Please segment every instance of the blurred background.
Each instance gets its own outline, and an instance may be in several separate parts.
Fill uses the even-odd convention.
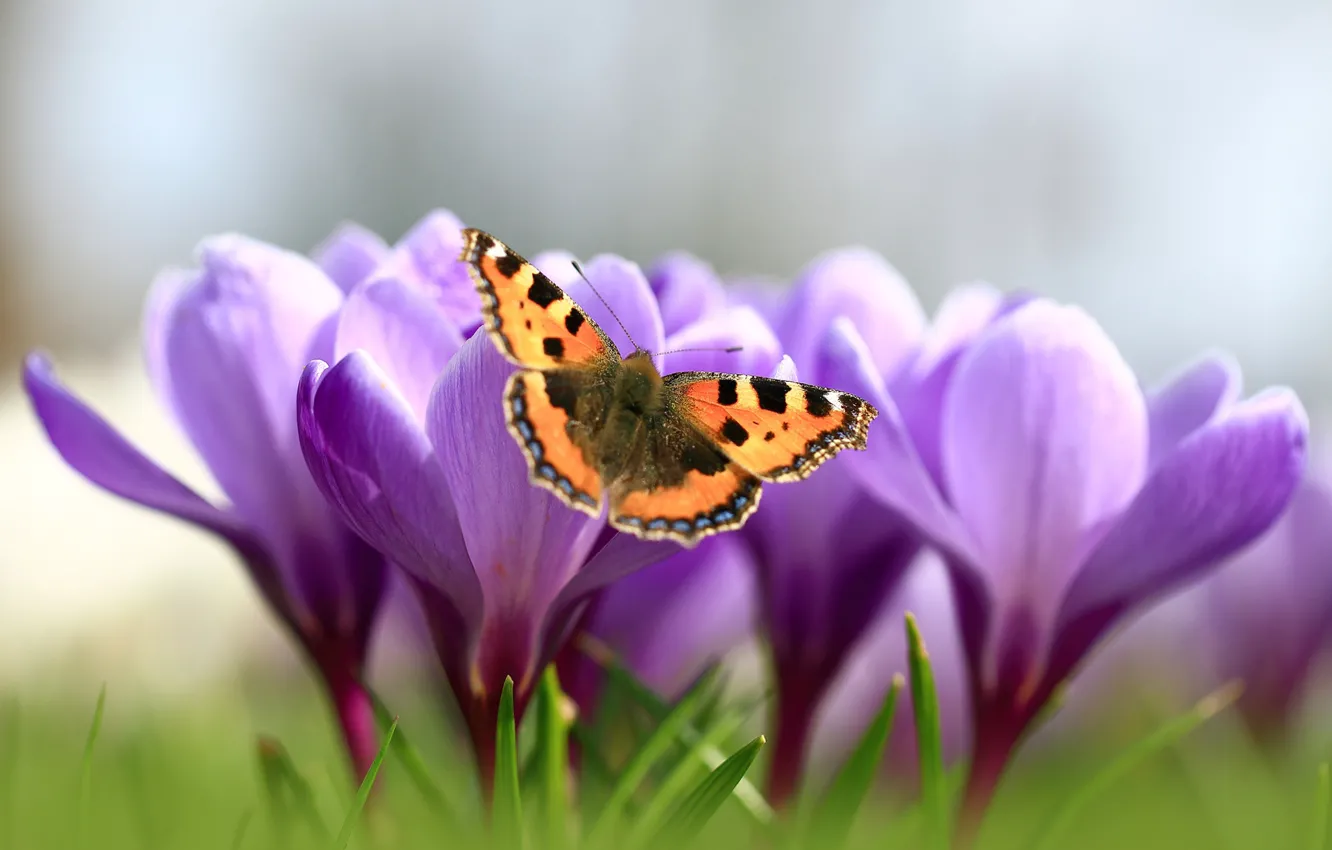
[[[0,682],[35,681],[54,664],[73,660],[166,690],[211,675],[257,647],[285,659],[290,651],[259,609],[241,571],[211,539],[96,492],[61,464],[40,434],[16,385],[21,354],[34,345],[51,350],[69,383],[168,468],[215,492],[147,389],[136,342],[142,296],[159,267],[188,263],[201,236],[231,229],[306,251],[347,218],[394,239],[431,208],[446,207],[530,255],[549,248],[618,253],[643,263],[670,249],[689,249],[727,273],[788,278],[820,251],[859,242],[882,252],[915,286],[930,310],[950,286],[979,278],[1083,304],[1103,323],[1148,384],[1204,349],[1222,347],[1238,355],[1250,386],[1293,384],[1315,414],[1332,400],[1332,6],[1321,0],[1019,0],[1015,2],[862,0],[756,6],[747,2],[581,3],[567,9],[536,2],[286,1],[0,0],[0,576]]]

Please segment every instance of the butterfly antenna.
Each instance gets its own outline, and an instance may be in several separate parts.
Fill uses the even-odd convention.
[[[621,329],[634,347],[635,351],[639,350],[638,345],[633,339],[627,328],[606,299],[600,293],[587,277],[576,260],[571,261],[575,270],[585,282],[611,314]]]
[[[732,346],[723,348],[719,347],[709,347],[681,348],[658,352],[651,354],[650,357],[657,357],[669,354],[692,352],[710,352],[733,353],[743,351],[743,346]]]

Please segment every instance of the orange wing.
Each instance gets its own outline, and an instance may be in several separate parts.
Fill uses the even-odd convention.
[[[731,460],[764,481],[793,481],[808,477],[817,467],[843,449],[865,449],[869,425],[878,414],[874,406],[854,395],[810,385],[776,379],[716,373],[691,372],[666,375],[665,384],[682,416],[703,434],[713,439]]]
[[[759,480],[718,453],[721,469],[690,469],[677,484],[649,489],[636,488],[630,483],[617,483],[612,492],[610,520],[613,527],[645,539],[670,539],[691,547],[704,537],[741,526],[758,505],[762,486]]]
[[[501,352],[516,364],[533,369],[546,369],[587,364],[611,357],[618,361],[619,353],[609,338],[553,281],[494,237],[475,229],[464,229],[464,249],[459,258],[468,264],[476,288],[482,299],[484,320],[490,335]]]
[[[580,398],[586,399],[598,393],[593,379],[579,369],[563,369],[549,372],[517,371],[509,379],[505,392],[508,414],[508,429],[517,441],[528,461],[530,481],[551,491],[567,505],[595,517],[600,515],[602,488],[600,475],[591,461],[590,444],[582,439],[584,432],[569,426],[572,414]]]

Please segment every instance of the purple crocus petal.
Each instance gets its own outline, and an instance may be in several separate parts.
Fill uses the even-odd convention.
[[[359,283],[369,277],[376,268],[390,256],[390,249],[379,235],[357,224],[348,222],[341,225],[323,242],[312,251],[311,257],[335,284],[348,294]]]
[[[886,391],[865,343],[849,320],[844,317],[834,321],[827,334],[822,360],[828,385],[860,396],[876,406],[880,414],[870,427],[866,450],[847,467],[873,497],[911,522],[937,547],[956,556],[964,563],[975,563],[973,547],[957,517],[946,503],[916,451],[896,405]]]
[[[485,594],[486,604],[498,616],[520,618],[531,633],[519,640],[536,639],[537,619],[585,561],[604,523],[563,505],[552,493],[530,482],[527,461],[506,426],[503,397],[506,382],[513,370],[482,329],[464,344],[437,382],[427,414],[426,431],[439,456],[449,491],[453,496],[469,555]]]
[[[295,538],[328,511],[301,466],[290,402],[309,354],[342,302],[342,293],[318,267],[302,256],[238,236],[210,239],[200,248],[201,272],[177,300],[163,323],[161,348],[179,422],[233,503],[237,513],[273,546],[279,563],[296,563],[302,541]]]
[[[413,411],[386,375],[368,355],[355,351],[331,368],[319,361],[312,362],[302,376],[297,395],[297,417],[302,451],[318,488],[350,526],[375,549],[419,578],[441,589],[461,614],[471,631],[479,628],[482,601],[481,588],[467,558],[465,545],[443,471]]]
[[[668,698],[674,698],[707,665],[720,659],[751,634],[756,613],[753,557],[734,535],[721,535],[625,577],[605,591],[587,630],[616,650],[641,681]]]
[[[75,396],[60,382],[50,361],[44,355],[33,352],[24,360],[23,381],[37,416],[56,450],[69,465],[91,482],[110,492],[146,507],[172,515],[228,538],[247,535],[244,527],[234,515],[214,506],[137,450],[102,418]]]
[[[453,324],[465,333],[480,325],[480,303],[466,263],[460,261],[463,223],[448,210],[435,210],[418,222],[395,246],[391,255],[379,268],[379,273],[423,286]]]
[[[23,371],[24,386],[36,414],[56,450],[71,467],[97,486],[131,501],[190,522],[216,534],[233,544],[247,563],[256,584],[281,618],[294,625],[291,606],[274,565],[262,544],[234,513],[217,508],[144,455],[61,383],[48,359],[34,352],[26,358]]]
[[[741,306],[717,308],[705,318],[668,337],[665,342],[665,350],[669,352],[670,372],[714,371],[753,375],[769,375],[782,355],[780,344],[770,327],[753,308]],[[723,349],[740,345],[740,352],[728,352]]]
[[[889,392],[897,403],[905,424],[922,461],[947,499],[942,462],[941,428],[944,398],[958,361],[966,348],[1007,305],[999,290],[984,284],[975,284],[954,289],[942,303],[920,348],[889,382]]]
[[[919,342],[926,325],[925,315],[914,292],[900,275],[879,254],[858,248],[831,252],[816,260],[801,274],[787,302],[777,329],[787,351],[804,371],[806,362],[822,343],[823,334],[835,318],[843,315],[851,321],[867,344],[873,362],[880,375],[891,375]]]
[[[727,278],[724,282],[724,290],[729,304],[733,306],[751,306],[771,325],[777,327],[784,317],[786,300],[789,290],[783,282],[772,279],[756,277]]]
[[[673,335],[689,325],[704,319],[712,312],[726,307],[727,299],[719,278],[711,266],[699,258],[684,252],[675,252],[660,258],[648,269],[647,278],[658,303],[666,335]]]
[[[1255,733],[1270,736],[1288,731],[1292,715],[1309,682],[1315,660],[1332,633],[1332,570],[1327,569],[1332,555],[1332,494],[1323,483],[1306,474],[1281,519],[1264,535],[1217,571],[1193,596],[1203,601],[1220,677],[1244,679],[1245,686],[1239,707]]]
[[[1174,452],[1160,462],[1129,507],[1088,556],[1064,600],[1058,620],[1059,638],[1050,671],[1055,678],[1067,673],[1101,632],[1117,617],[1152,598],[1181,585],[1262,534],[1284,511],[1304,471],[1308,427],[1307,416],[1297,397],[1287,389],[1273,389],[1238,404],[1182,441]]]
[[[1014,641],[1035,653],[1052,626],[1064,588],[1072,580],[1091,533],[1130,502],[1142,482],[1146,465],[1148,436],[1146,406],[1133,374],[1101,328],[1083,311],[1037,300],[999,321],[962,357],[946,396],[942,429],[944,472],[952,502],[975,541],[977,562],[1006,621],[994,624],[1001,632],[987,644],[993,654],[983,661],[983,676],[994,677],[1000,657],[1017,650]],[[1025,666],[1039,659],[1013,657]]]
[[[336,356],[339,360],[352,350],[362,349],[393,378],[395,384],[422,423],[434,384],[446,365],[462,344],[462,337],[444,313],[421,288],[395,278],[376,277],[361,284],[352,291],[339,317],[336,340]]]
[[[1211,354],[1190,365],[1149,395],[1150,447],[1150,463],[1153,467],[1172,452],[1181,441],[1239,399],[1242,389],[1242,377],[1238,363],[1231,356],[1224,354]]]

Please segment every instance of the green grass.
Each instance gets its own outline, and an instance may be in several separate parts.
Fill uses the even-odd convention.
[[[351,848],[503,847],[477,827],[481,800],[463,733],[448,722],[452,711],[429,694],[387,693],[386,700],[402,726],[383,746],[376,784],[354,829],[358,797],[327,710],[314,687],[229,688],[182,701],[120,703],[121,687],[111,681],[97,734],[91,734],[91,700],[0,698],[0,812],[0,848],[251,848],[335,848],[343,836]],[[1201,713],[1083,731],[1025,753],[1005,780],[986,825],[982,850],[1032,847],[1045,836],[1055,846],[1080,849],[1215,847],[1325,847],[1330,792],[1321,753],[1297,748],[1287,757],[1256,768],[1251,745],[1237,739],[1237,724],[1196,722],[1219,706],[1210,702]],[[618,827],[606,835],[608,847],[675,846],[681,833],[698,832],[692,847],[790,847],[795,827],[779,820],[773,828],[778,842],[758,841],[760,825],[730,789],[741,776],[760,777],[762,712],[745,724],[736,723],[736,705],[723,703],[702,728],[680,723],[672,747],[653,742],[651,764],[633,771],[633,792],[620,792]],[[536,736],[530,745],[514,741],[506,783],[524,746],[541,754],[531,787],[511,788],[532,850],[561,845],[566,836],[586,835],[593,824],[577,805],[583,788],[563,774],[558,734],[568,715],[543,712],[542,699],[558,708],[558,683],[545,681],[521,734]],[[866,770],[892,711],[886,706],[845,786],[867,800],[850,822],[835,821],[849,848],[922,848],[928,831],[910,827],[921,811],[910,793],[888,791],[881,780],[866,790]],[[583,782],[618,784],[666,718],[691,714],[707,700],[697,696],[682,707],[654,699],[652,711],[626,695],[623,713],[641,709],[649,720],[636,738],[623,730],[630,746],[605,748],[606,774]],[[838,836],[815,828],[805,846],[820,847]],[[569,797],[567,809],[551,820],[546,809]],[[909,776],[915,765],[889,765]]]

